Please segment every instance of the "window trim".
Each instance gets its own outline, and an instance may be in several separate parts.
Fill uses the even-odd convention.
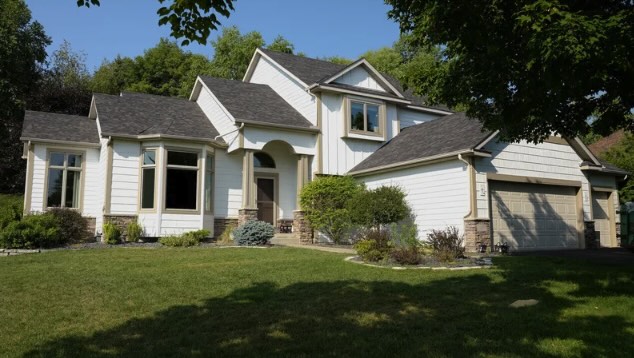
[[[64,208],[74,210],[83,213],[84,195],[86,169],[86,152],[84,151],[70,148],[56,147],[46,147],[46,154],[43,197],[42,207],[43,211],[58,208]],[[53,165],[53,169],[63,169],[62,190],[62,197],[59,207],[52,207],[48,206],[48,189],[49,170],[51,169],[50,160],[52,153],[60,153],[64,154],[64,163],[63,167]],[[71,171],[80,172],[80,183],[78,203],[79,203],[78,208],[70,208],[65,206],[66,185],[64,185],[66,181],[68,167],[67,162],[67,158],[68,154],[81,155],[81,164],[79,169],[73,169],[77,167],[72,167]]]
[[[202,159],[201,149],[187,148],[171,146],[164,146],[162,155],[164,159],[161,167],[163,177],[162,182],[163,186],[162,191],[162,201],[161,199],[162,212],[169,214],[198,215],[202,213],[203,209],[201,203],[201,184],[204,179],[202,176],[203,158]],[[181,209],[167,208],[166,204],[167,192],[167,173],[168,169],[194,170],[197,170],[196,197],[196,209]],[[177,152],[189,153],[197,155],[197,165],[194,169],[194,167],[178,165],[168,165],[168,154],[170,151]]]
[[[158,196],[159,186],[158,188],[159,171],[161,167],[161,160],[160,156],[161,148],[157,146],[149,146],[145,147],[141,147],[139,159],[139,167],[138,212],[147,213],[157,213],[157,204],[159,203]],[[143,196],[143,169],[152,167],[153,166],[143,164],[144,156],[145,151],[155,151],[155,162],[154,167],[155,171],[154,184],[154,189],[153,208],[143,208],[142,204]]]
[[[207,158],[211,158],[211,164],[212,162],[211,168],[207,168],[207,163],[204,163],[204,170],[202,183],[203,187],[203,203],[202,207],[204,214],[210,215],[214,215],[214,203],[215,189],[214,191],[215,183],[215,170],[216,160],[215,155],[211,154],[210,155],[208,151],[205,159],[206,162]],[[205,181],[207,173],[209,173],[211,177],[211,186],[210,190],[211,190],[209,201],[211,201],[210,210],[206,210],[207,197],[205,192],[206,188],[206,183]]]
[[[354,96],[344,96],[343,106],[344,124],[345,128],[344,129],[345,137],[372,140],[379,140],[386,141],[386,106],[385,102]],[[367,128],[367,105],[369,104],[378,106],[379,124],[379,132],[374,132],[363,130],[352,129],[351,112],[352,106],[352,102],[360,103],[364,105],[364,128]]]

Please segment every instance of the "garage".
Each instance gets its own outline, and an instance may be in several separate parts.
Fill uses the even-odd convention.
[[[597,239],[601,247],[610,247],[615,246],[612,242],[610,212],[609,208],[610,206],[610,193],[602,191],[592,191],[593,205],[593,212],[596,236]]]
[[[577,208],[577,187],[498,181],[489,181],[492,234],[494,243],[508,243],[511,250],[540,250],[581,248],[578,231],[579,215]]]

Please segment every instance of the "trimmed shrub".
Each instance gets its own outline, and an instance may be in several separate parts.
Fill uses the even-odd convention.
[[[105,223],[103,226],[103,238],[105,243],[110,245],[119,244],[121,241],[121,232],[119,228],[115,225],[111,223]]]
[[[128,223],[126,230],[126,241],[131,242],[136,242],[140,240],[143,235],[143,227],[137,222],[133,221],[133,222]]]
[[[300,205],[312,227],[324,233],[336,243],[341,243],[346,233],[352,226],[349,204],[349,200],[364,190],[362,185],[349,176],[322,176],[307,184],[302,190],[300,196]]]
[[[66,239],[61,235],[58,223],[54,216],[48,213],[43,214],[24,216],[21,221],[13,221],[7,224],[0,232],[0,247],[16,249],[24,249],[47,248],[58,246],[66,243]]]
[[[173,247],[186,247],[195,246],[199,245],[200,241],[192,235],[180,235],[178,236],[174,236],[160,237],[159,242],[163,245]]]
[[[87,224],[85,220],[78,211],[64,208],[53,208],[48,211],[58,222],[60,233],[66,242],[77,243],[87,241]]]
[[[201,230],[192,231],[182,234],[182,236],[186,236],[191,238],[200,242],[204,241],[210,235],[210,231],[205,229],[199,229]]]
[[[427,243],[431,246],[433,255],[441,261],[446,262],[452,261],[455,259],[464,257],[463,236],[461,235],[456,227],[449,227],[444,230],[432,230],[432,232],[428,234]]]
[[[390,233],[386,230],[368,230],[363,239],[357,242],[354,247],[360,257],[365,261],[375,262],[387,259],[391,250]]]
[[[243,246],[255,246],[268,244],[270,239],[274,236],[274,227],[270,224],[262,221],[255,220],[249,221],[239,227],[233,231],[234,239],[237,244]]]
[[[410,210],[405,200],[405,194],[402,189],[396,186],[382,186],[371,190],[364,190],[357,193],[349,200],[348,205],[351,217],[353,223],[368,228],[378,228],[385,225],[401,221],[409,215]]]

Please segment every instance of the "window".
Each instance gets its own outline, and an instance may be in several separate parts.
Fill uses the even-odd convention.
[[[254,153],[254,167],[259,168],[275,168],[275,162],[271,156],[266,153],[262,152],[256,152],[258,153]]]
[[[209,156],[206,158],[205,169],[205,190],[204,194],[205,202],[205,212],[213,212],[213,174],[214,170],[213,165],[213,157]]]
[[[381,134],[381,104],[375,103],[364,102],[353,100],[349,100],[349,112],[350,130],[358,132],[367,132],[373,134]]]
[[[176,209],[197,210],[198,167],[198,154],[189,152],[167,151],[165,201],[165,209]]]
[[[47,188],[46,207],[51,207],[80,208],[80,202],[82,167],[82,155],[76,153],[50,152],[47,173]]]
[[[142,179],[141,202],[141,209],[153,209],[155,206],[155,189],[156,167],[156,150],[154,149],[143,150],[142,165]]]

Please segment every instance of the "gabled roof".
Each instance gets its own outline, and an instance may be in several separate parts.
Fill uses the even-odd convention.
[[[589,145],[588,148],[596,155],[600,155],[608,150],[612,147],[620,142],[625,136],[625,130],[619,130],[607,136],[600,139],[594,143]]]
[[[220,102],[224,108],[226,108],[237,122],[249,123],[258,123],[298,128],[299,129],[313,129],[312,124],[272,89],[268,85],[256,84],[232,80],[223,79],[204,76],[198,77]]]
[[[482,126],[480,122],[470,119],[462,112],[451,115],[406,128],[400,133],[359,164],[350,170],[350,173],[362,172],[389,166],[397,166],[402,163],[406,163],[427,158],[434,158],[439,156],[471,151],[491,135],[490,131],[482,131]]]
[[[324,80],[347,67],[347,65],[337,64],[327,61],[301,56],[274,51],[262,48],[258,49],[259,50],[290,72],[307,85],[318,83]]]
[[[128,136],[142,136],[161,135],[178,137],[197,138],[213,141],[219,133],[195,102],[179,98],[137,93],[124,92],[120,96],[97,93],[93,95],[93,102],[97,112],[102,135],[107,136],[123,135]]]
[[[62,141],[78,143],[95,144],[99,144],[99,138],[97,126],[95,120],[82,116],[71,115],[31,111],[26,111],[21,136],[21,140],[39,140]]]

